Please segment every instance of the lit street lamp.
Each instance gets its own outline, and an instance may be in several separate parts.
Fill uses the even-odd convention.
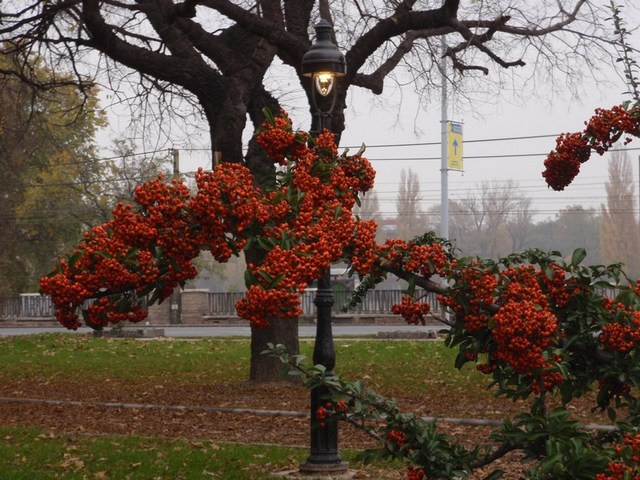
[[[337,78],[346,74],[346,63],[343,55],[331,40],[332,25],[324,19],[315,25],[316,41],[302,58],[302,75],[312,78],[312,105],[314,109],[311,134],[315,136],[327,129],[331,132],[331,114],[335,104],[337,91],[335,84]],[[311,444],[310,455],[304,463],[300,465],[300,472],[308,474],[337,474],[346,472],[349,464],[343,461],[338,452],[338,433],[337,422],[332,419],[326,419],[321,427],[316,419],[317,408],[326,404],[326,397],[331,391],[326,387],[317,387],[311,390]],[[317,323],[313,357],[313,362],[324,366],[328,375],[332,374],[336,359],[332,333],[331,309],[334,303],[329,266],[318,281],[318,287],[315,300],[317,311]]]

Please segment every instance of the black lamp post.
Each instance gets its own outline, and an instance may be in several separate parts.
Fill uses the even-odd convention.
[[[331,40],[332,25],[324,19],[315,25],[316,41],[302,58],[302,75],[312,78],[312,102],[314,110],[311,134],[316,136],[325,129],[331,130],[331,115],[336,99],[336,89],[334,84],[337,78],[346,74],[346,63],[343,55]],[[327,395],[331,392],[325,387],[317,387],[311,390],[311,448],[310,455],[305,462],[300,465],[300,472],[308,474],[338,474],[348,471],[348,463],[343,461],[338,452],[338,433],[337,422],[331,418],[324,420],[322,427],[316,419],[317,408],[325,405]],[[333,343],[331,313],[334,300],[331,288],[330,267],[319,278],[315,302],[317,309],[317,326],[313,357],[313,362],[324,366],[330,376],[335,365],[335,351]]]

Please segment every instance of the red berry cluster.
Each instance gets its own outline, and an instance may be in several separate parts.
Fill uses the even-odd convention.
[[[376,243],[376,239],[377,223],[372,219],[367,221],[358,221],[353,236],[351,240],[351,244],[353,251],[351,259],[353,269],[361,275],[365,275],[372,272],[378,258],[378,249]]]
[[[294,144],[296,140],[296,136],[292,128],[292,122],[283,110],[280,115],[274,119],[265,121],[262,125],[256,137],[257,142],[274,161],[282,165],[286,164],[286,156],[288,151]]]
[[[557,138],[555,151],[550,152],[544,163],[545,169],[542,175],[545,179],[548,185],[555,190],[560,191],[570,184],[579,172],[581,164],[588,160],[590,156],[590,148],[586,139],[582,133],[563,133]]]
[[[547,368],[543,371],[539,378],[535,377],[531,379],[531,387],[532,391],[536,394],[552,390],[554,386],[562,383],[565,379],[563,375],[559,372],[555,370],[552,370],[552,364],[548,362],[545,364]]]
[[[471,333],[482,332],[487,328],[490,319],[487,308],[493,305],[498,283],[495,275],[483,267],[477,261],[472,261],[471,266],[456,271],[457,278],[456,285],[450,296],[438,296],[439,301],[444,305],[452,309],[458,318],[462,319],[466,330]]]
[[[430,312],[430,305],[424,302],[420,302],[408,295],[404,295],[402,298],[401,304],[394,304],[391,309],[392,313],[401,315],[408,324],[426,324],[424,316]]]
[[[596,475],[595,480],[640,480],[640,434],[631,435],[627,433],[624,437],[622,443],[614,446],[614,450],[617,458],[617,460],[609,463],[607,471]]]
[[[251,325],[258,328],[264,328],[269,324],[269,320],[277,318],[288,319],[296,319],[301,313],[299,295],[294,292],[290,292],[274,289],[265,289],[257,285],[251,285],[248,289],[244,298],[239,301],[236,305],[237,312],[239,316],[250,321]]]
[[[399,449],[405,444],[407,440],[405,434],[401,431],[393,429],[388,432],[386,440],[389,444],[393,444]]]
[[[315,413],[315,417],[318,422],[320,427],[326,427],[326,422],[336,411],[332,402],[326,402],[324,406],[320,406],[316,409]]]
[[[616,320],[602,326],[599,340],[605,349],[612,351],[627,352],[640,345],[640,313],[621,303],[616,303],[606,298],[603,302],[603,307],[611,314],[610,317]]]
[[[118,204],[115,208],[113,220],[86,232],[83,240],[67,260],[61,262],[55,273],[41,279],[40,286],[43,293],[51,295],[58,321],[68,328],[74,329],[80,326],[78,310],[87,299],[99,298],[95,305],[86,309],[86,322],[93,326],[101,326],[126,320],[139,321],[146,317],[146,313],[140,307],[138,294],[144,291],[151,284],[158,284],[158,297],[163,299],[181,282],[194,276],[196,272],[191,262],[200,250],[191,235],[188,217],[185,210],[189,196],[188,189],[178,180],[167,185],[161,177],[136,188],[135,198],[142,208],[136,212],[130,207]]]
[[[580,290],[580,287],[574,278],[567,278],[566,271],[555,264],[550,264],[553,274],[551,279],[546,274],[539,272],[540,277],[549,302],[552,307],[559,308],[565,308]]]
[[[553,342],[553,336],[557,331],[557,319],[550,311],[542,309],[538,303],[530,300],[524,301],[519,300],[506,302],[493,317],[494,326],[492,330],[492,337],[496,345],[495,360],[511,365],[519,374],[530,374],[547,367],[543,351]]]
[[[594,150],[601,155],[610,149],[623,135],[640,136],[640,106],[635,105],[630,108],[621,105],[608,109],[596,109],[595,115],[586,123],[586,127],[583,132],[560,135],[556,142],[556,149],[550,153],[545,162],[545,170],[542,174],[549,186],[556,190],[562,190],[571,183],[579,171],[580,165],[590,158],[591,150]],[[625,143],[630,142],[630,137],[626,137]]]
[[[266,325],[271,318],[291,318],[299,313],[298,294],[312,281],[320,277],[331,263],[343,257],[346,250],[359,252],[353,262],[361,268],[370,268],[374,260],[371,253],[375,243],[376,222],[356,222],[352,214],[356,195],[371,188],[374,174],[369,162],[359,154],[350,157],[345,155],[338,156],[332,133],[324,132],[317,139],[313,148],[287,149],[287,169],[284,178],[289,180],[277,190],[264,195],[262,201],[268,212],[264,219],[258,210],[258,221],[261,225],[260,236],[262,245],[270,245],[260,262],[248,266],[255,280],[245,299],[237,305],[238,313],[256,325]],[[285,138],[285,133],[277,134],[277,129],[290,129],[290,122],[277,119],[262,135]],[[261,303],[267,296],[275,303],[267,309]],[[280,293],[258,293],[259,289]],[[281,301],[275,300],[281,295]],[[279,309],[285,310],[279,315]]]
[[[205,246],[219,262],[226,262],[232,254],[242,249],[246,242],[247,229],[255,223],[260,224],[265,223],[269,216],[269,209],[262,201],[261,192],[254,185],[252,173],[244,166],[236,163],[222,163],[212,172],[206,172],[201,169],[195,175],[198,191],[189,204],[194,223],[198,225],[198,229],[194,231],[193,236],[199,246]]]
[[[408,246],[407,259],[404,263],[404,270],[411,273],[417,273],[425,277],[430,277],[431,275],[438,274],[444,275],[444,270],[448,265],[448,261],[446,252],[442,245],[436,243],[429,245],[418,245],[410,242]]]
[[[424,469],[420,468],[409,467],[409,468],[407,472],[407,480],[427,480],[427,477],[425,472]]]
[[[601,155],[607,151],[619,140],[622,135],[627,135],[640,136],[640,108],[637,104],[630,109],[620,105],[607,109],[598,108],[595,112],[596,114],[586,123],[585,134],[591,141],[591,147]],[[626,143],[631,140],[627,139]]]
[[[507,268],[501,274],[503,287],[498,287],[503,290],[498,300],[501,307],[493,317],[494,326],[491,332],[496,346],[494,355],[496,361],[503,362],[511,366],[520,374],[532,374],[535,380],[535,373],[549,368],[543,351],[552,344],[557,333],[558,322],[556,317],[549,309],[549,303],[540,285],[541,274],[531,265]],[[542,383],[547,386],[557,383],[558,377],[554,372],[543,372]],[[543,387],[536,379],[535,388],[539,389]]]

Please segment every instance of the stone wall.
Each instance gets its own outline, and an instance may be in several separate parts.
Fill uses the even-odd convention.
[[[181,323],[185,325],[196,325],[203,324],[203,318],[207,315],[209,310],[208,301],[208,290],[202,289],[192,289],[182,291],[182,300]]]

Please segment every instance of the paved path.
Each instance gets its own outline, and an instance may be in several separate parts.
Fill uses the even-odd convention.
[[[230,337],[235,336],[250,337],[250,328],[245,326],[185,327],[156,327],[164,329],[165,336],[178,338],[193,337]],[[342,325],[333,327],[333,336],[348,335],[359,336],[374,335],[380,332],[404,331],[408,332],[431,331],[438,330],[438,327],[430,326],[395,325],[391,326],[348,326]],[[9,327],[0,329],[0,337],[46,333],[62,333],[70,332],[62,327]],[[315,326],[311,325],[299,326],[299,337],[315,337]],[[90,328],[80,328],[75,333],[90,333]]]

